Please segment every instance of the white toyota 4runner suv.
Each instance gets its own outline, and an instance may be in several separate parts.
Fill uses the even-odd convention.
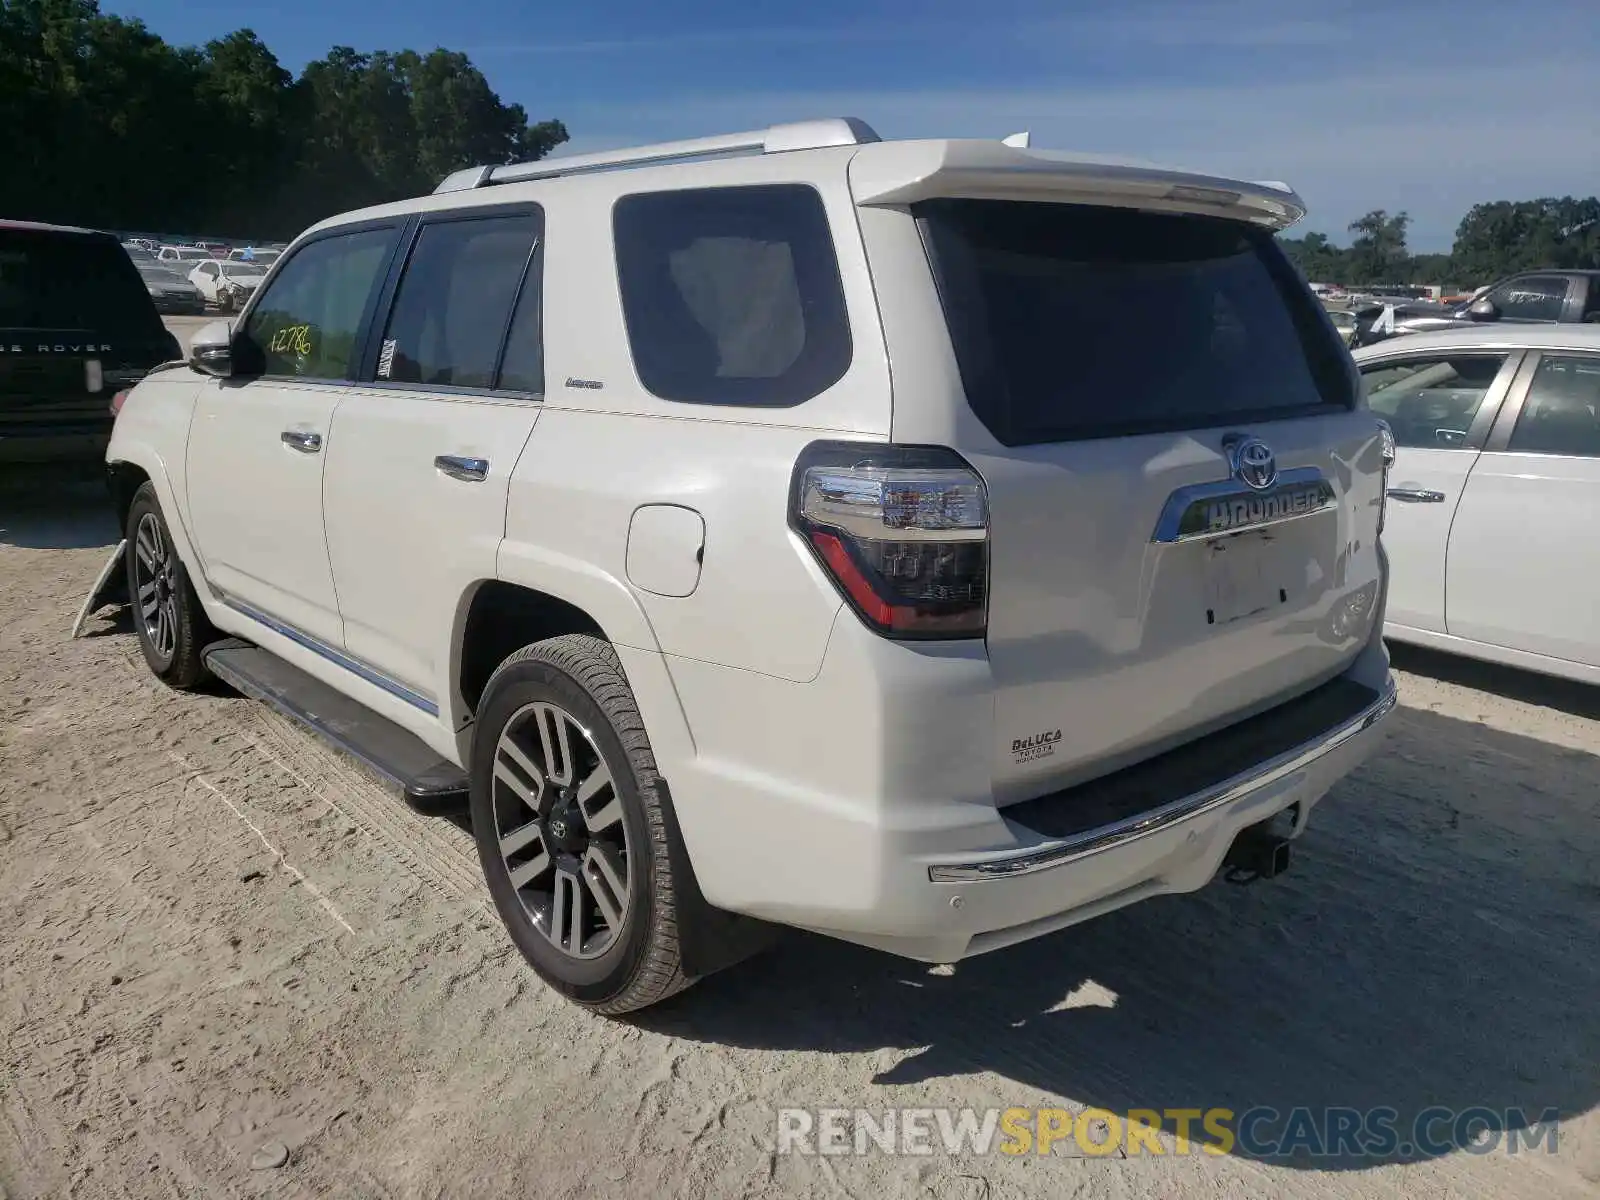
[[[646,1006],[748,952],[774,924],[800,927],[924,961],[951,962],[1229,873],[1275,875],[1318,798],[1370,751],[1395,694],[1380,634],[1388,570],[1380,543],[1388,444],[1335,329],[1273,241],[1304,209],[1290,188],[1028,150],[1024,139],[881,141],[859,120],[824,120],[659,147],[460,171],[429,196],[325,220],[294,242],[234,324],[216,324],[124,398],[108,453],[137,633],[152,671],[179,689],[214,676],[299,718],[423,802],[467,802],[489,889],[514,942],[544,979],[577,1002],[611,1014]]]

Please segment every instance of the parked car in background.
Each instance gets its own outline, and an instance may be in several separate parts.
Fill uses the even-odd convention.
[[[209,250],[194,246],[183,246],[167,244],[158,248],[156,255],[159,261],[174,263],[184,263],[204,261],[214,261],[214,257]]]
[[[1594,534],[1600,510],[1600,325],[1523,325],[1480,326],[1411,335],[1355,352],[1368,405],[1390,425],[1397,449],[1387,486],[1388,512],[1383,538],[1392,564],[1386,634],[1391,638],[1589,682],[1600,682],[1600,542]]]
[[[211,260],[199,263],[189,271],[188,279],[208,303],[226,312],[237,311],[248,301],[263,280],[266,268],[253,263],[241,263]]]
[[[0,221],[0,461],[92,460],[103,455],[112,427],[112,396],[139,381],[152,367],[180,357],[178,342],[164,327],[141,276],[114,236],[90,230],[25,222]]]
[[[206,311],[206,298],[188,278],[168,264],[147,256],[143,259],[135,258],[134,264],[145,284],[158,311],[164,314],[181,315],[203,315]]]
[[[281,255],[281,250],[265,247],[246,246],[234,248],[227,253],[227,261],[255,263],[263,272]]]
[[[456,172],[431,195],[327,219],[300,237],[240,316],[194,334],[189,358],[133,391],[109,450],[142,655],[159,679],[187,689],[214,673],[341,744],[419,798],[467,800],[490,894],[520,952],[563,995],[610,1014],[650,1005],[740,955],[769,920],[941,964],[1013,944],[1157,895],[1279,874],[1323,794],[1376,747],[1396,696],[1382,637],[1385,432],[1361,402],[1355,368],[1274,236],[1304,213],[1292,189],[967,139],[883,142],[859,120],[804,122],[687,144],[717,158],[680,162],[686,143]]]
[[[1359,331],[1359,326],[1357,315],[1350,311],[1342,309],[1329,309],[1328,315],[1334,326],[1347,346],[1353,346]]]
[[[1465,302],[1455,305],[1416,303],[1398,303],[1374,324],[1375,335],[1396,336],[1456,328],[1465,325],[1579,324],[1600,322],[1600,270],[1540,270],[1517,274],[1478,290]]]

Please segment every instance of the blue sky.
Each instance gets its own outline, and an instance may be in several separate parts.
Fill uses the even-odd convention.
[[[245,25],[255,29],[292,71],[339,43],[361,50],[446,47],[468,52],[504,99],[567,122],[572,152],[739,129],[813,116],[859,115],[885,136],[996,136],[1030,129],[1036,145],[1160,160],[1205,171],[1291,181],[1310,204],[1306,225],[1346,241],[1345,224],[1373,207],[1412,213],[1414,250],[1447,249],[1464,210],[1478,200],[1600,192],[1600,0],[1275,0],[961,0],[813,0],[784,7],[726,0],[631,1],[554,7],[493,0],[282,0],[270,7],[224,0],[103,0],[104,10],[141,18],[168,40],[193,44]]]

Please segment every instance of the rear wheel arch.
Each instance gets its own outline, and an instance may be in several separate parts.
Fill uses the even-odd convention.
[[[438,649],[438,661],[446,665],[438,689],[447,702],[449,727],[455,730],[462,764],[470,757],[471,724],[487,679],[505,658],[525,645],[572,632],[593,635],[613,645],[650,728],[651,739],[666,771],[694,753],[688,722],[662,650],[642,606],[627,585],[607,572],[575,568],[562,559],[502,546],[499,576],[479,579],[460,589],[451,625]]]
[[[592,692],[597,701],[629,719],[633,752],[648,758],[648,774],[655,817],[662,838],[655,848],[671,878],[675,913],[674,956],[683,977],[661,989],[658,999],[685,983],[719,971],[766,949],[781,935],[778,926],[717,908],[706,901],[682,835],[671,790],[665,778],[640,695],[614,645],[596,625],[596,631],[572,636],[567,632],[549,633],[535,640],[532,636],[495,665],[479,688],[489,692],[482,720],[497,722],[496,682],[505,672],[530,661],[546,660],[568,668],[579,667],[575,679],[589,674],[580,668],[598,666],[620,685]],[[489,768],[475,761],[488,738],[497,738],[502,730],[483,727],[476,720],[465,728],[463,760],[476,777]],[[501,587],[529,593],[537,605],[553,600],[572,609],[578,617],[591,620],[588,614],[546,593],[502,583]],[[506,605],[506,612],[527,601],[492,592],[484,604]],[[475,786],[475,806],[482,803],[481,782]],[[628,1001],[609,1011],[624,1011],[634,1005]],[[485,857],[486,873],[492,867]],[[656,707],[657,718],[666,716]],[[480,853],[486,853],[480,837]]]
[[[452,659],[455,688],[466,714],[476,711],[485,685],[503,661],[525,646],[567,634],[586,634],[611,643],[612,639],[598,621],[583,608],[553,593],[496,579],[480,581],[464,599],[459,607]]]

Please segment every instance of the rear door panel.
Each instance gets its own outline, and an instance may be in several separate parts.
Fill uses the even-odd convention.
[[[1600,607],[1595,598],[1595,582],[1600,579],[1600,551],[1595,540],[1593,514],[1600,509],[1600,459],[1505,453],[1483,453],[1465,487],[1450,538],[1447,572],[1447,631],[1449,635],[1600,667]]]
[[[1600,608],[1594,601],[1595,581],[1600,578],[1600,551],[1593,534],[1593,514],[1600,505],[1600,355],[1549,351],[1528,354],[1511,396],[1465,487],[1447,549],[1446,628],[1452,636],[1600,667]],[[1567,388],[1559,427],[1528,438],[1518,437],[1537,388]]]
[[[1395,624],[1436,633],[1445,633],[1445,562],[1452,522],[1478,452],[1466,449],[1439,450],[1414,447],[1399,447],[1389,483],[1390,494],[1383,538],[1392,565],[1386,619]]]
[[[1401,383],[1418,381],[1436,360],[1473,359],[1491,376],[1486,388],[1464,389],[1461,378],[1446,379],[1439,389],[1417,388],[1391,409],[1380,391],[1374,402],[1393,427],[1398,444],[1396,460],[1388,481],[1389,497],[1383,539],[1390,556],[1390,578],[1386,619],[1393,624],[1435,633],[1446,632],[1446,552],[1452,525],[1467,481],[1521,362],[1521,352],[1487,352],[1451,357],[1446,351],[1432,350],[1362,359],[1364,388],[1369,377],[1378,382],[1401,371],[1412,371]]]

